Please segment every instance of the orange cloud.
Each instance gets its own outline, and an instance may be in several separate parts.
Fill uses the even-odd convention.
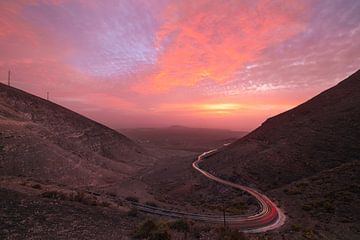
[[[178,114],[178,113],[190,115],[195,117],[205,115],[211,117],[226,115],[234,115],[232,116],[241,115],[255,115],[260,113],[268,112],[270,113],[282,111],[292,108],[295,104],[276,102],[268,103],[258,103],[249,101],[245,101],[241,103],[229,102],[224,103],[212,102],[185,103],[162,104],[158,107],[156,112],[161,113],[174,113]]]
[[[261,0],[256,3],[252,1],[224,1],[220,2],[204,0],[194,1],[185,1],[173,2],[166,8],[161,20],[165,22],[157,33],[157,46],[160,52],[155,72],[149,78],[146,84],[136,85],[135,89],[141,92],[147,91],[156,92],[162,92],[178,86],[188,87],[193,86],[205,79],[210,79],[219,83],[227,81],[246,63],[260,57],[262,50],[277,43],[281,42],[302,31],[305,26],[304,14],[306,7],[303,1],[292,0],[276,1]]]

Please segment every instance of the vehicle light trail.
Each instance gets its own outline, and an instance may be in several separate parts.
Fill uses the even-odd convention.
[[[197,159],[192,165],[192,167],[206,177],[221,184],[235,188],[246,192],[253,196],[258,202],[260,206],[260,211],[253,215],[231,215],[226,217],[227,224],[235,226],[242,231],[251,233],[264,232],[278,228],[284,224],[286,218],[284,214],[268,197],[254,189],[219,178],[200,168],[199,165],[204,159],[216,153],[219,149],[215,149],[199,155]],[[212,223],[216,223],[221,224],[223,221],[223,216],[219,215],[210,215],[190,213],[154,207],[139,203],[132,202],[131,204],[139,210],[147,213],[176,218],[185,218]]]

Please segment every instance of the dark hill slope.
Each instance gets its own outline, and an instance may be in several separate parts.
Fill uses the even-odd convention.
[[[49,101],[40,98],[15,88],[0,84],[0,175],[23,175],[43,179],[64,182],[70,182],[74,184],[97,184],[119,180],[138,170],[144,165],[151,163],[151,159],[146,156],[143,149],[126,137],[111,129],[76,113]]]
[[[260,127],[241,139],[226,147],[203,163],[205,168],[216,172],[220,175],[229,177],[234,180],[254,183],[265,190],[277,187],[340,165],[351,161],[360,159],[360,70],[348,78],[331,88],[295,108],[271,118],[264,122]]]

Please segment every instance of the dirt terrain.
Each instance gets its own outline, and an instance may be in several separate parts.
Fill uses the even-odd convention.
[[[208,159],[203,166],[228,176],[237,177],[243,181],[253,184],[262,189],[266,190],[284,185],[299,179],[339,166],[344,163],[360,159],[360,70],[335,86],[293,109],[266,120],[260,127],[241,139],[226,147],[222,151]]]
[[[334,168],[323,171],[310,177],[292,183],[283,187],[274,190],[268,193],[273,198],[278,199],[280,203],[286,210],[289,219],[287,225],[292,237],[300,239],[307,237],[309,239],[349,239],[347,240],[357,239],[360,235],[360,210],[359,206],[360,202],[360,179],[358,175],[360,170],[360,161],[353,161]]]
[[[148,200],[155,202],[159,205],[197,213],[222,213],[225,204],[228,213],[233,214],[254,213],[257,209],[257,205],[253,198],[246,194],[218,184],[210,181],[192,168],[192,164],[201,153],[210,149],[220,147],[232,140],[234,136],[240,135],[244,135],[244,132],[240,132],[218,129],[213,129],[206,133],[208,129],[189,128],[177,126],[160,129],[129,129],[123,133],[134,137],[133,139],[144,147],[150,155],[155,157],[157,160],[151,168],[142,170],[139,178],[147,187],[147,192],[151,193],[153,198]],[[138,197],[143,198],[139,194]]]
[[[23,175],[48,180],[80,186],[85,185],[95,186],[120,181],[132,175],[146,165],[151,165],[153,161],[147,154],[144,149],[126,137],[113,130],[58,105],[17,89],[0,84],[0,176],[6,176]]]
[[[221,213],[225,202],[228,214],[251,213],[257,211],[257,205],[252,198],[240,192],[218,186],[196,173],[191,166],[196,157],[209,147],[219,147],[244,133],[225,130],[211,130],[208,134],[206,129],[194,129],[182,127],[174,127],[158,132],[154,130],[148,136],[153,142],[145,142],[138,138],[132,140],[117,132],[56,104],[14,88],[0,84],[0,168],[1,228],[0,235],[2,239],[47,239],[51,237],[58,239],[114,239],[119,235],[123,239],[128,239],[139,224],[149,218],[165,223],[175,221],[139,213],[134,213],[128,199],[162,207],[197,213]],[[199,235],[205,237],[209,227],[197,223],[191,227],[198,233],[197,227],[205,228],[205,232]],[[170,141],[163,141],[168,130],[175,135]],[[179,233],[169,229],[174,239]]]
[[[224,148],[218,153],[208,158],[202,166],[220,176],[261,189],[272,198],[277,200],[288,216],[287,224],[279,233],[291,233],[291,239],[355,239],[360,237],[359,201],[360,197],[360,167],[359,163],[360,155],[360,70],[334,87],[293,109],[271,118],[266,121],[257,129],[241,139]],[[281,239],[275,231],[272,235]]]
[[[16,89],[0,84],[0,239],[134,239],[245,239],[272,239],[276,240],[291,239],[357,239],[360,235],[360,201],[359,155],[360,151],[360,71],[343,82],[296,108],[267,120],[260,128],[228,146],[223,145],[234,139],[235,135],[244,133],[216,129],[210,134],[202,134],[204,129],[193,129],[176,126],[166,129],[134,129],[125,131],[125,135],[132,136],[133,140],[113,130],[55,104]],[[276,202],[284,210],[287,217],[286,224],[280,229],[266,233],[243,235],[235,230],[223,229],[218,225],[160,217],[139,212],[132,207],[131,202],[139,202],[147,205],[198,213],[221,214],[226,208],[226,214],[254,214],[259,207],[252,197],[242,192],[213,183],[195,171],[190,164],[208,147],[221,147],[220,152],[206,159],[202,165],[213,174],[225,179],[246,184],[263,192]],[[163,138],[170,132],[174,137]]]
[[[1,228],[0,233],[0,239],[128,239],[128,236],[136,225],[133,218],[127,217],[126,212],[115,211],[111,208],[87,205],[82,203],[77,202],[46,198],[23,193],[5,188],[0,188],[0,204],[1,212],[0,224]]]

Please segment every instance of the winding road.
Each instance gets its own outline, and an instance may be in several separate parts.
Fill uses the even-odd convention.
[[[253,215],[248,216],[240,215],[232,215],[226,216],[226,223],[238,227],[239,230],[252,233],[269,231],[278,228],[284,224],[286,218],[282,211],[265,195],[249,187],[241,185],[221,179],[200,168],[199,163],[203,161],[207,157],[217,152],[218,148],[199,155],[197,160],[192,164],[193,168],[209,179],[217,182],[246,192],[256,198],[260,206],[260,211]],[[210,215],[190,213],[165,209],[146,205],[139,203],[132,202],[131,204],[139,210],[148,213],[177,218],[183,218],[213,223],[223,223],[223,216],[219,215]]]

